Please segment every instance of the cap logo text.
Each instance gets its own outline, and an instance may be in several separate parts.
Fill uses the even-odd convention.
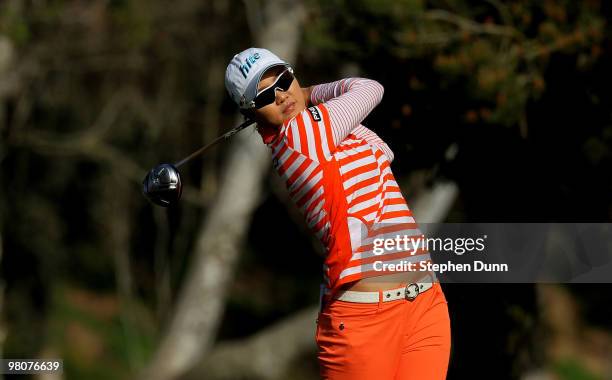
[[[245,64],[240,65],[240,71],[245,79],[247,78],[247,75],[251,68],[254,63],[260,58],[260,54],[259,53],[255,53],[245,59]]]

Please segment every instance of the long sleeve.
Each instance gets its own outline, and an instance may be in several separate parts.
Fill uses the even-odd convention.
[[[365,140],[368,144],[379,147],[387,157],[390,163],[394,158],[394,154],[387,144],[374,132],[362,125],[360,125],[351,131],[356,137]]]
[[[312,91],[310,100],[313,105],[324,103],[329,112],[330,121],[335,145],[340,144],[366,117],[381,101],[384,91],[383,86],[377,82],[373,80],[362,78],[347,78],[338,81],[314,86]]]

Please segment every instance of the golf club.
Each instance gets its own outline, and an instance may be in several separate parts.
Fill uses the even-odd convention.
[[[254,120],[246,120],[241,124],[227,132],[181,160],[173,164],[163,163],[158,165],[148,172],[143,181],[143,193],[148,200],[157,205],[164,207],[168,207],[176,204],[180,199],[182,192],[182,184],[178,168],[184,164],[190,161],[221,141],[231,137],[255,122]]]

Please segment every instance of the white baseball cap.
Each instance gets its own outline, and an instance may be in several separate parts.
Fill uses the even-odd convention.
[[[268,50],[261,48],[249,48],[235,55],[227,66],[225,76],[225,85],[228,92],[234,101],[242,109],[247,109],[255,107],[253,101],[257,94],[257,90],[259,82],[262,76],[269,68],[280,65],[289,67],[290,65]]]

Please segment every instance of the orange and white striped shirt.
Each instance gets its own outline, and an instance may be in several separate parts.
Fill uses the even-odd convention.
[[[392,249],[377,255],[373,250],[374,238],[393,238],[397,236],[407,236],[416,239],[422,235],[391,171],[390,163],[393,159],[393,153],[379,137],[360,123],[382,99],[383,87],[376,81],[360,78],[349,78],[335,82],[314,86],[311,97],[312,106],[284,123],[273,139],[264,139],[272,152],[274,167],[285,183],[291,198],[302,212],[308,226],[325,246],[324,279],[329,290],[337,289],[340,285],[364,278],[388,274],[388,271],[380,270],[382,263],[389,264],[424,261],[429,259],[427,250],[413,246],[410,250]]]

